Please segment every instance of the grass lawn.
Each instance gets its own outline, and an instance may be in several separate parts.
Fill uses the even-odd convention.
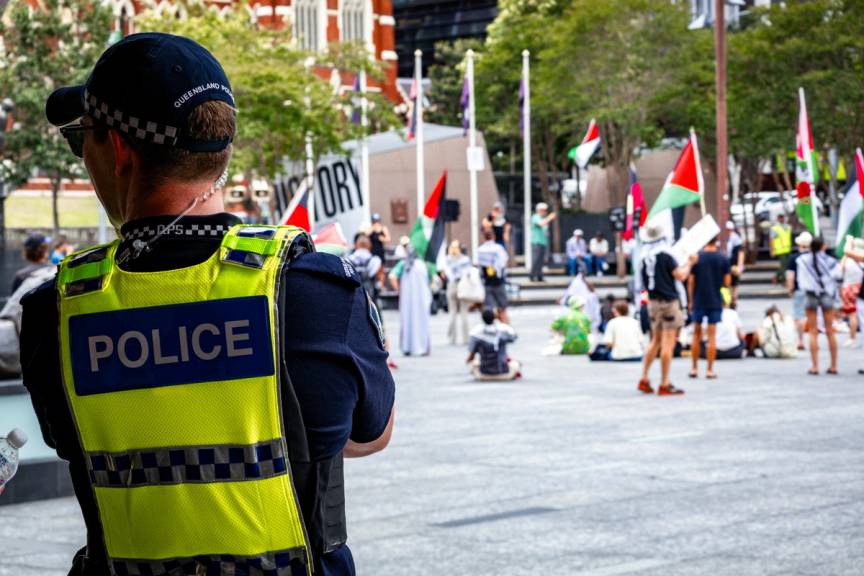
[[[6,199],[5,204],[6,228],[49,228],[53,227],[51,209],[51,197],[27,196],[13,194]],[[95,195],[81,197],[77,196],[60,197],[58,206],[60,227],[70,228],[77,227],[98,227],[98,201]]]

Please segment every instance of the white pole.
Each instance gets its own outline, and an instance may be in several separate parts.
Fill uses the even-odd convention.
[[[99,202],[98,209],[98,233],[97,237],[98,241],[98,244],[103,244],[107,243],[107,216],[103,206]]]
[[[418,49],[415,52],[415,89],[416,99],[414,104],[415,108],[414,112],[416,116],[415,134],[416,152],[417,206],[418,218],[422,217],[424,208],[425,192],[425,175],[423,129],[423,111],[422,64],[422,51]]]
[[[311,134],[306,134],[306,153],[305,166],[308,195],[307,211],[308,210],[310,226],[310,233],[313,233],[315,229],[315,198],[314,175],[314,163],[312,138]]]
[[[360,145],[361,167],[361,193],[363,198],[364,212],[364,222],[371,223],[371,194],[369,168],[369,160],[367,134],[368,130],[368,119],[367,115],[368,103],[366,96],[366,71],[361,69],[359,79],[359,86],[361,94],[361,118],[362,136]]]
[[[525,266],[530,272],[532,264],[531,241],[531,222],[532,194],[531,185],[532,181],[531,166],[531,140],[530,87],[530,53],[527,49],[522,51],[523,65],[523,109],[522,113],[523,131],[523,166],[524,188],[524,244]]]
[[[470,215],[471,237],[471,249],[472,259],[476,264],[479,244],[479,232],[476,161],[473,157],[476,147],[475,89],[474,84],[474,51],[470,49],[466,52],[467,60],[467,76],[469,97],[468,102],[469,126],[469,150],[472,157],[468,164],[470,180]]]

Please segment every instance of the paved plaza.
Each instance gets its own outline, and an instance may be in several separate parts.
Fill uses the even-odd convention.
[[[585,357],[540,357],[556,307],[514,309],[512,322],[521,335],[511,354],[524,362],[524,379],[511,383],[473,383],[466,374],[464,349],[445,345],[446,317],[433,317],[433,355],[427,358],[396,357],[397,409],[394,439],[385,453],[347,463],[349,538],[360,575],[381,576],[446,575],[757,575],[864,575],[864,377],[856,373],[864,364],[862,351],[841,349],[840,376],[807,376],[808,359],[724,361],[718,364],[718,381],[687,380],[688,359],[673,363],[673,382],[688,391],[684,397],[659,398],[636,393],[639,364],[590,363]],[[1,576],[65,576],[71,554],[84,542],[83,524],[73,498],[0,508],[0,536],[2,543]],[[747,329],[753,329],[768,301],[746,301],[741,310]],[[384,316],[391,336],[398,335],[398,316],[389,312]]]

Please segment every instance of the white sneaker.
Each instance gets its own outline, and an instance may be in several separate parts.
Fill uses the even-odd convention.
[[[856,349],[860,348],[860,343],[858,339],[850,339],[843,343],[843,347],[847,348]]]

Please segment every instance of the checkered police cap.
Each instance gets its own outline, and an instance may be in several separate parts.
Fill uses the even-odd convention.
[[[59,88],[48,98],[45,115],[52,124],[59,126],[71,123],[85,114],[108,127],[116,129],[137,140],[202,152],[220,151],[230,145],[232,138],[213,140],[199,140],[190,138],[182,132],[191,112],[202,103],[215,100],[222,101],[234,108],[235,104],[230,84],[219,62],[202,46],[187,38],[161,33],[144,33],[129,36],[116,43],[103,53],[85,84]]]

